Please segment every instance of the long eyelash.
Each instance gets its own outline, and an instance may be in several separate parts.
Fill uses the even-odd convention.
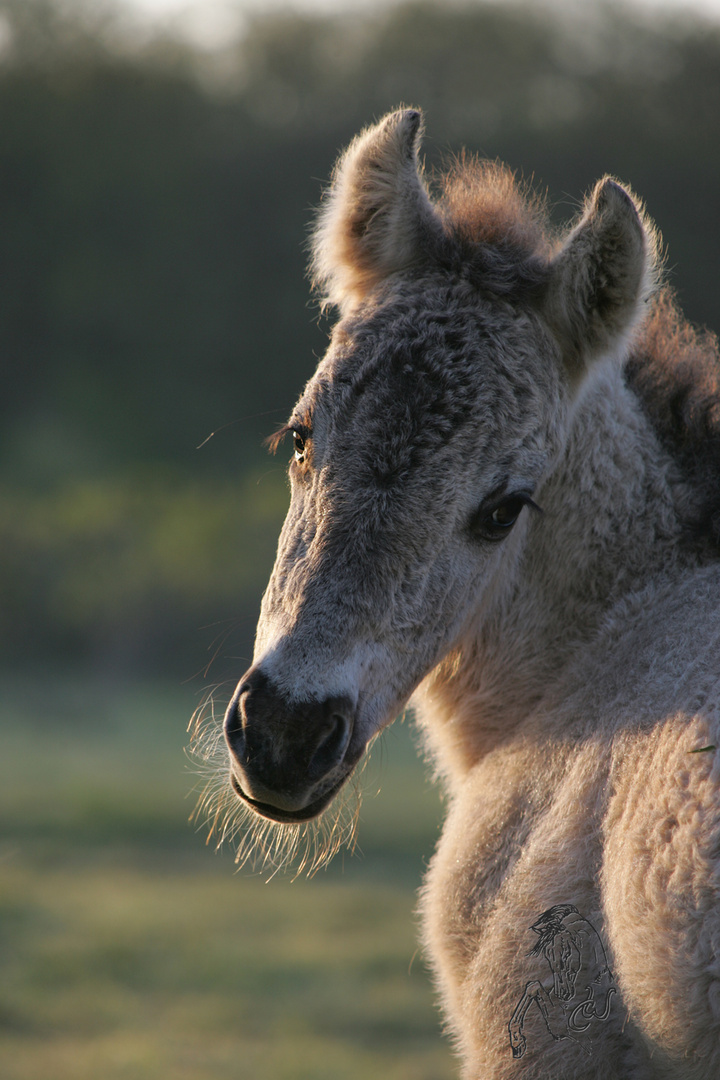
[[[517,498],[524,504],[534,511],[542,514],[544,511],[528,494],[520,492],[518,493],[508,490],[508,481],[505,480],[499,484],[487,495],[483,505],[490,506],[499,505],[506,498]]]
[[[297,429],[289,424],[285,424],[278,430],[269,436],[264,440],[264,444],[268,447],[270,453],[275,454],[286,435]]]
[[[517,497],[521,498],[524,504],[534,511],[540,514],[544,513],[543,509],[538,505],[534,501],[531,497],[523,495]]]
[[[286,435],[296,432],[303,440],[308,440],[311,434],[310,429],[306,424],[290,421],[264,440],[264,444],[268,447],[270,452],[275,454]]]

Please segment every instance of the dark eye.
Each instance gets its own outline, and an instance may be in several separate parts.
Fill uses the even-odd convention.
[[[489,517],[493,525],[499,528],[508,529],[512,527],[517,519],[521,510],[525,503],[520,497],[515,496],[508,499],[497,507]]]
[[[305,461],[305,440],[299,432],[293,430],[293,442],[295,459],[299,464]]]
[[[528,505],[538,512],[540,509],[527,493],[518,493],[500,498],[492,497],[483,503],[473,516],[470,523],[470,529],[475,538],[493,541],[502,539],[508,535],[519,516],[524,506]]]

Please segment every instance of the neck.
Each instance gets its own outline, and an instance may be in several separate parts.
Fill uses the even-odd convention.
[[[619,366],[603,365],[584,389],[574,409],[566,445],[555,468],[536,496],[543,515],[524,515],[524,531],[510,537],[506,559],[463,638],[422,684],[415,703],[440,775],[452,789],[482,757],[512,734],[561,681],[569,692],[568,669],[600,631],[616,604],[662,574],[677,572],[690,558],[679,543],[681,531],[672,480],[673,465],[659,443],[635,396],[626,387]]]

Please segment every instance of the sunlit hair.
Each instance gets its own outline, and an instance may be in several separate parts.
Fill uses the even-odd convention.
[[[369,757],[366,753],[363,763],[333,802],[318,818],[309,822],[294,824],[277,823],[259,816],[233,792],[229,779],[228,755],[223,733],[224,708],[215,700],[220,688],[215,687],[208,691],[192,717],[188,729],[192,737],[188,753],[200,777],[200,797],[190,820],[208,828],[207,843],[214,843],[217,850],[227,843],[235,849],[235,861],[239,867],[249,866],[253,869],[270,873],[270,878],[279,871],[311,876],[327,865],[342,846],[354,851],[361,799],[360,778]]]

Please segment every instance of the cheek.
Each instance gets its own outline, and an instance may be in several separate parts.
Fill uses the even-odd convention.
[[[483,613],[510,576],[507,571],[514,561],[524,529],[519,524],[503,542],[491,543],[460,540],[438,561],[427,585],[424,606],[426,614],[427,653],[433,653],[424,675],[439,662],[448,651],[457,645],[472,624],[483,618]]]
[[[469,613],[476,607],[476,596],[483,576],[473,561],[461,552],[441,552],[433,565],[414,565],[392,595],[385,589],[386,618],[379,624],[377,640],[383,647],[393,683],[402,683],[408,695],[455,643],[466,625]]]

